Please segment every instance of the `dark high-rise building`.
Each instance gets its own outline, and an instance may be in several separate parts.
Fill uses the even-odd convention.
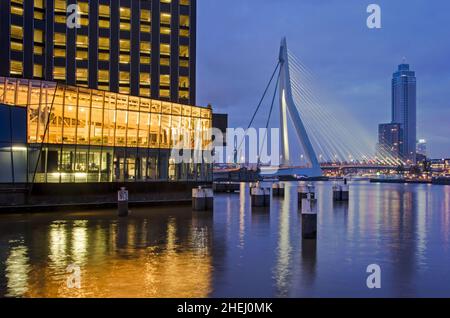
[[[402,131],[401,124],[395,123],[387,123],[379,125],[378,140],[378,154],[381,158],[390,157],[397,159],[402,159],[403,139],[403,135]]]
[[[402,156],[404,159],[413,163],[416,161],[416,81],[415,72],[410,70],[409,64],[400,64],[397,71],[393,74],[392,85],[392,123],[396,123],[400,124],[403,132],[403,139]]]
[[[0,76],[44,80],[137,96],[148,97],[186,104],[194,105],[196,100],[195,92],[196,76],[195,70],[196,52],[196,0],[0,0]]]

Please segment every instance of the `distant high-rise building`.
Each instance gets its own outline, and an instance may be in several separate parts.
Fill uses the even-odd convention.
[[[380,124],[379,127],[378,147],[377,151],[380,158],[384,158],[388,156],[392,157],[396,159],[402,158],[403,141],[403,135],[402,131],[401,124],[395,123],[388,123],[384,124]]]
[[[410,70],[409,64],[402,63],[398,66],[398,70],[393,74],[392,85],[392,123],[399,123],[402,130],[403,145],[401,152],[403,159],[415,163],[416,161],[416,81],[415,72]]]
[[[422,155],[426,157],[427,155],[427,143],[425,139],[419,139],[417,143],[417,147],[416,150],[417,154],[418,154]]]

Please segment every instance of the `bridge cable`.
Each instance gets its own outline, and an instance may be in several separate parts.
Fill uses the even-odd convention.
[[[281,74],[281,70],[278,75],[274,90],[274,93],[272,98],[271,105],[265,128],[265,131],[260,151],[258,155],[258,168],[260,165],[260,160],[262,152],[263,146],[264,148],[264,143],[266,142],[266,138],[268,133],[268,129],[271,117],[273,111],[274,105],[275,100],[278,89],[278,85],[280,78]]]
[[[272,74],[268,84],[267,85],[261,98],[251,119],[249,125],[247,126],[246,133],[248,130],[251,126],[255,118],[257,113],[259,110],[271,84],[276,73],[280,65],[280,61],[279,60],[275,68],[275,69]],[[245,140],[245,134],[237,149],[235,147],[234,152],[236,153],[241,150],[242,145]]]

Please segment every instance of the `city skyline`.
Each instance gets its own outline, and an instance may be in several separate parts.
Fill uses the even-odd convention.
[[[367,3],[356,0],[345,2],[330,2],[325,5],[308,1],[286,1],[281,3],[270,1],[247,1],[224,7],[213,1],[199,3],[198,11],[199,37],[198,87],[205,88],[198,91],[198,100],[200,104],[212,103],[218,112],[229,112],[230,126],[246,126],[276,61],[279,42],[282,36],[287,35],[291,50],[297,53],[319,80],[321,93],[331,110],[343,109],[363,125],[376,145],[378,123],[391,121],[391,77],[393,69],[406,57],[407,63],[412,64],[420,80],[417,90],[417,139],[427,139],[429,156],[433,158],[449,157],[450,144],[448,137],[450,130],[446,119],[450,116],[449,95],[446,89],[450,84],[449,63],[447,57],[450,51],[450,43],[443,41],[430,41],[431,36],[444,39],[450,37],[450,30],[443,28],[447,20],[446,12],[450,9],[450,4],[443,1],[431,3],[411,3],[407,5],[385,1],[377,1],[382,10],[382,29],[374,30],[366,28]],[[257,119],[255,126],[264,126],[264,118]],[[422,18],[433,15],[432,20]],[[274,117],[273,126],[278,122]],[[214,77],[214,85],[209,84]],[[239,116],[235,115],[239,109]]]

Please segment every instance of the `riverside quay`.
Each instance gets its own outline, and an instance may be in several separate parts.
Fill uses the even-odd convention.
[[[207,182],[212,181],[212,166],[207,163],[175,163],[170,156],[172,148],[184,138],[188,130],[193,150],[195,141],[200,136],[202,150],[206,149],[210,142],[207,132],[212,127],[212,109],[187,105],[111,92],[73,86],[47,81],[0,77],[0,184],[39,184],[118,183],[159,182],[163,181],[176,183]]]

